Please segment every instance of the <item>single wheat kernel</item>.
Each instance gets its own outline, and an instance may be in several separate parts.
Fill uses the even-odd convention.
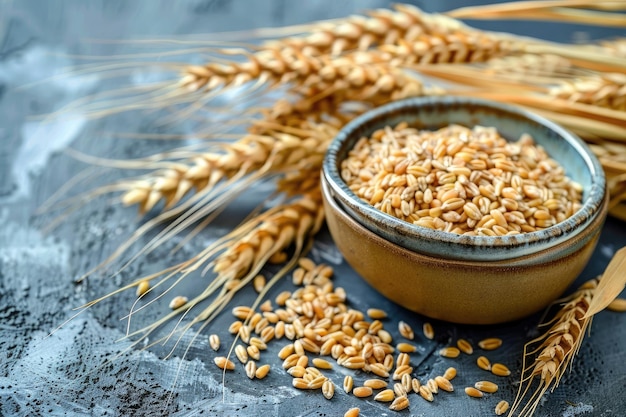
[[[230,324],[228,331],[232,334],[237,334],[242,326],[244,324],[240,321],[236,321]]]
[[[484,370],[489,371],[491,370],[491,364],[489,360],[485,356],[481,356],[477,358],[477,363],[478,367]]]
[[[287,291],[284,291],[282,292],[276,296],[275,301],[277,305],[281,306],[285,306],[286,301],[291,297],[291,292]]]
[[[232,314],[237,318],[241,320],[245,320],[251,318],[254,313],[254,311],[248,306],[237,306],[232,309]]]
[[[218,335],[216,334],[211,334],[209,337],[209,344],[211,348],[215,351],[219,350],[220,346],[220,339]]]
[[[294,353],[284,359],[282,366],[284,369],[288,369],[294,366],[296,366],[300,356]]]
[[[384,402],[388,402],[393,401],[395,397],[395,392],[391,389],[386,389],[384,390],[379,392],[374,398],[375,401]]]
[[[437,383],[434,379],[430,378],[432,379],[428,379],[426,385],[430,391],[434,394],[438,394],[439,388],[439,387]]]
[[[382,343],[390,344],[392,342],[392,338],[391,336],[386,330],[382,329],[377,332],[378,337],[380,337]]]
[[[495,414],[499,416],[502,415],[507,412],[509,408],[509,404],[507,401],[503,400],[496,405],[495,410]]]
[[[396,366],[399,367],[403,366],[404,365],[409,365],[410,363],[410,356],[406,353],[403,352],[399,354],[396,361]]]
[[[419,393],[421,397],[430,402],[434,401],[434,397],[432,393],[427,385],[421,385],[419,389]]]
[[[138,283],[136,293],[137,297],[139,297],[145,294],[150,288],[150,284],[149,280],[143,280]]]
[[[287,368],[287,373],[293,377],[301,378],[305,375],[306,371],[307,370],[303,367],[298,365],[296,365],[292,367],[288,369]]]
[[[403,410],[409,407],[410,403],[408,397],[405,395],[399,397],[395,399],[389,407],[391,410],[398,411]]]
[[[320,352],[320,347],[314,342],[305,336],[304,338],[298,340],[302,343],[301,344],[303,349],[308,352],[316,354]]]
[[[411,391],[412,389],[412,378],[410,374],[404,374],[403,376],[402,374],[401,382],[403,385],[407,393]]]
[[[264,289],[266,284],[266,280],[264,276],[262,275],[257,275],[253,280],[253,286],[256,292],[259,293]]]
[[[314,366],[320,369],[331,369],[333,368],[331,363],[321,358],[314,358],[312,361]]]
[[[255,337],[251,337],[249,340],[249,344],[252,345],[256,346],[259,350],[265,350],[267,349],[267,345],[264,341],[259,338]]]
[[[614,312],[626,312],[626,299],[622,298],[615,298],[607,307],[607,309]]]
[[[411,384],[413,391],[417,394],[419,394],[419,390],[421,386],[420,380],[416,378],[412,378],[411,383]]]
[[[276,323],[275,328],[274,337],[277,339],[281,339],[285,334],[285,325],[284,321],[280,320]]]
[[[257,371],[256,362],[254,361],[248,361],[245,366],[245,370],[246,374],[250,379],[254,379],[255,377],[256,369]]]
[[[405,375],[412,373],[414,368],[409,365],[401,365],[395,369],[391,379],[395,380],[399,380]]]
[[[483,396],[483,392],[482,392],[477,389],[473,387],[466,387],[465,389],[465,393],[469,396],[475,398],[482,398]]]
[[[298,265],[306,271],[312,271],[316,268],[316,264],[311,259],[303,257],[298,260]]]
[[[239,361],[243,364],[245,364],[248,360],[248,356],[246,348],[242,345],[238,344],[235,348],[235,353]]]
[[[450,367],[444,372],[443,377],[445,378],[449,381],[450,381],[456,377],[457,373],[457,372],[456,368],[452,367]]]
[[[363,386],[369,387],[373,389],[379,389],[383,388],[387,386],[387,382],[383,380],[374,378],[370,379],[368,379],[363,382]]]
[[[308,365],[308,360],[309,360],[308,356],[304,355],[303,356],[299,356],[297,361],[296,364],[297,366],[301,366],[306,368]]]
[[[253,325],[252,323],[249,324],[251,328],[254,327],[254,331],[255,333],[260,335],[264,329],[265,330],[269,325],[269,320],[259,315],[260,319]]]
[[[488,381],[479,381],[475,383],[474,387],[479,390],[483,392],[490,393],[495,393],[498,389],[498,385],[492,382]]]
[[[488,339],[481,340],[478,344],[481,349],[486,350],[494,350],[498,348],[502,345],[502,340],[498,338],[486,338]]]
[[[319,389],[323,387],[324,382],[328,380],[328,378],[322,375],[318,375],[320,376],[314,377],[308,384],[310,389]]]
[[[240,339],[246,343],[249,343],[250,339],[250,329],[248,326],[244,325],[243,325],[239,328],[239,332],[238,332]]]
[[[411,353],[416,351],[417,349],[417,347],[416,346],[409,343],[399,343],[396,347],[397,350],[403,353]]]
[[[307,381],[306,382],[303,378],[297,377],[295,378],[293,378],[292,383],[293,386],[298,389],[309,389],[309,385]]]
[[[270,365],[268,364],[266,364],[256,368],[255,377],[258,379],[262,379],[266,377],[270,370]]]
[[[289,344],[284,346],[278,353],[278,357],[283,360],[284,360],[295,352],[294,347],[295,346],[291,343]]]
[[[247,325],[250,329],[254,329],[261,320],[264,317],[259,313],[254,313],[250,318],[247,323]]]
[[[275,328],[271,326],[268,326],[263,329],[260,334],[262,342],[269,343],[275,336]]]
[[[434,330],[431,324],[427,322],[423,324],[423,333],[426,338],[432,340],[434,337]]]
[[[372,388],[363,386],[361,386],[353,388],[352,392],[356,397],[363,398],[371,396],[373,392]]]
[[[455,358],[459,356],[460,355],[460,351],[458,348],[454,347],[446,347],[442,349],[439,352],[441,356],[449,358]]]
[[[470,356],[473,352],[473,348],[469,342],[467,340],[463,339],[458,339],[457,342],[457,346],[460,351]]]
[[[343,388],[346,393],[349,394],[352,390],[354,382],[353,377],[349,375],[347,375],[344,377],[343,384]]]
[[[221,357],[215,357],[214,359],[214,363],[221,369],[230,370],[234,370],[235,368],[235,364],[231,361],[226,358],[227,357],[223,357],[219,356]]]
[[[435,376],[435,381],[437,384],[438,388],[448,392],[453,392],[454,390],[453,386],[449,380],[442,376],[437,376],[436,378]]]
[[[398,326],[399,333],[405,338],[409,340],[413,340],[414,338],[414,333],[410,325],[403,321],[399,321]]]
[[[375,364],[370,365],[370,372],[380,377],[385,378],[389,377],[389,372],[383,364],[379,363],[375,363]]]
[[[169,307],[170,309],[175,310],[182,307],[183,306],[188,302],[188,298],[184,296],[175,296],[170,302]]]
[[[334,385],[331,380],[326,380],[322,385],[322,392],[325,398],[329,400],[333,397],[335,389],[334,390]]]
[[[387,313],[383,310],[375,308],[369,308],[366,313],[369,318],[377,320],[383,319],[387,317]]]
[[[348,410],[346,412],[343,417],[359,417],[360,409],[356,407],[355,408],[351,408]]]
[[[393,386],[393,390],[397,398],[398,397],[405,396],[407,395],[407,391],[403,384],[401,383],[395,383]]]
[[[491,372],[495,375],[500,376],[508,376],[512,373],[511,372],[505,365],[498,363],[494,363],[491,368]]]
[[[361,357],[357,357],[355,355],[354,357],[350,357],[345,360],[342,364],[342,366],[343,366],[350,369],[362,369],[365,365],[365,359]]]

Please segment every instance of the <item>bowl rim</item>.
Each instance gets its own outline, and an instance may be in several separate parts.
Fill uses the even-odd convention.
[[[532,253],[546,245],[554,245],[576,234],[598,214],[606,192],[606,178],[599,161],[583,141],[576,135],[557,124],[545,118],[523,108],[489,100],[460,96],[431,96],[414,98],[396,101],[369,111],[357,117],[342,128],[329,145],[323,163],[322,174],[329,185],[330,192],[351,217],[372,231],[411,250],[437,256],[454,259],[477,260],[483,261],[508,259]],[[503,236],[470,236],[436,230],[412,224],[381,211],[369,204],[360,200],[342,179],[339,170],[338,152],[342,151],[344,144],[365,126],[369,125],[372,131],[385,125],[385,120],[389,115],[411,112],[419,112],[419,108],[426,108],[440,105],[483,107],[510,117],[522,118],[551,130],[566,141],[582,159],[591,177],[591,183],[580,209],[567,219],[548,228],[539,231]],[[507,249],[499,251],[495,260],[493,248]],[[446,254],[442,253],[442,244],[450,249]],[[397,237],[404,237],[403,244],[397,241]],[[362,219],[364,218],[373,223],[375,227]]]

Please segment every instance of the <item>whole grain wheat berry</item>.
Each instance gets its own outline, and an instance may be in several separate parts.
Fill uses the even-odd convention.
[[[341,165],[341,177],[359,198],[386,213],[405,221],[428,228],[465,235],[498,236],[538,231],[554,225],[568,218],[581,207],[582,186],[566,176],[563,167],[549,156],[541,146],[537,146],[529,135],[524,134],[517,141],[511,142],[502,137],[495,128],[478,126],[471,129],[455,124],[436,131],[420,131],[401,123],[394,128],[388,127],[375,131],[370,138],[364,137],[359,140]]]

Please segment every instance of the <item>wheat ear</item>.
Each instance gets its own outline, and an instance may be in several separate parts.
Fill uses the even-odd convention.
[[[574,102],[609,108],[620,111],[626,111],[626,74],[612,73],[607,73],[578,78],[571,81],[565,81],[549,90],[549,94],[557,98],[569,101]]]
[[[197,255],[175,268],[141,278],[130,284],[87,305],[92,305],[120,291],[134,287],[144,280],[157,281],[151,290],[164,286],[169,280],[175,280],[162,294],[171,292],[178,282],[196,270],[213,271],[214,277],[203,291],[178,309],[162,317],[153,323],[141,329],[128,332],[127,337],[138,338],[133,344],[149,336],[161,326],[180,315],[179,324],[197,304],[210,297],[214,297],[210,305],[194,315],[190,321],[155,343],[161,342],[172,337],[177,332],[184,333],[197,323],[208,324],[228,303],[237,292],[255,278],[273,255],[284,252],[290,246],[294,245],[293,259],[299,258],[306,250],[308,241],[319,231],[324,219],[319,189],[289,202],[275,206],[242,224],[226,236],[220,239]],[[150,305],[154,300],[139,307],[133,306],[127,318],[129,322],[133,316]]]
[[[522,373],[518,392],[510,410],[509,416],[513,416],[519,410],[518,417],[528,417],[533,415],[542,397],[549,389],[554,390],[558,385],[563,375],[579,350],[585,333],[591,322],[591,318],[584,318],[598,283],[597,279],[589,281],[579,288],[575,293],[563,300],[560,310],[551,321],[543,324],[542,326],[551,325],[542,335],[526,344],[524,348]],[[538,379],[538,386],[524,403],[524,400],[534,383]]]

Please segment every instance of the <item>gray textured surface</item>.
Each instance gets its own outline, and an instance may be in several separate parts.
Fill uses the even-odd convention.
[[[111,157],[135,157],[173,146],[168,143],[114,139],[111,132],[168,132],[168,127],[154,125],[158,115],[126,114],[103,120],[87,120],[78,110],[70,117],[43,123],[30,116],[52,111],[72,100],[111,85],[109,81],[95,75],[75,75],[46,79],[66,68],[75,68],[83,62],[67,54],[107,54],[128,52],[128,45],[81,42],[86,38],[122,39],[172,36],[306,22],[310,20],[341,16],[367,8],[388,5],[388,1],[330,1],[302,2],[297,6],[284,0],[262,2],[217,0],[161,1],[2,1],[0,6],[0,225],[0,415],[13,416],[61,415],[282,415],[340,415],[351,406],[360,406],[364,416],[392,415],[383,404],[350,398],[339,390],[330,403],[318,393],[304,393],[291,388],[291,377],[282,370],[274,354],[285,343],[274,343],[264,358],[274,369],[264,382],[247,380],[240,372],[227,375],[223,390],[221,376],[212,363],[213,352],[206,347],[209,332],[218,332],[225,343],[230,340],[226,330],[232,319],[227,312],[199,337],[185,358],[162,359],[172,345],[141,351],[135,348],[110,363],[104,362],[129,346],[129,341],[116,341],[124,335],[126,323],[120,320],[133,301],[133,294],[124,294],[104,302],[73,319],[50,336],[51,332],[74,314],[72,308],[116,288],[120,283],[190,256],[237,219],[226,218],[174,256],[168,255],[172,245],[165,245],[118,276],[111,277],[111,270],[95,275],[80,286],[73,280],[105,258],[140,222],[133,210],[109,205],[107,198],[91,201],[48,236],[41,232],[50,216],[33,217],[33,212],[55,191],[87,166],[62,153],[69,146],[90,154]],[[598,315],[573,367],[556,392],[547,395],[537,416],[623,416],[626,409],[626,315],[604,312]],[[484,337],[497,335],[505,340],[505,347],[489,356],[518,370],[522,345],[533,335],[538,315],[509,325],[480,327],[434,323],[438,336],[434,342],[418,338],[419,351],[412,357],[419,377],[440,374],[451,363],[460,370],[455,384],[459,389],[485,376],[474,364],[475,356],[453,361],[441,359],[432,353],[461,336],[475,342]],[[350,288],[350,302],[363,310],[374,305],[392,313],[393,323],[403,319],[418,329],[426,319],[398,308],[375,293],[342,262],[327,233],[322,232],[311,256],[336,265],[338,285]],[[469,416],[492,415],[496,401],[514,397],[516,373],[503,381],[499,393],[477,401],[467,399],[460,389],[455,394],[440,394],[432,405],[414,396],[409,414],[420,416]],[[610,219],[592,261],[577,283],[602,271],[615,250],[626,243],[626,224]],[[137,325],[147,323],[168,309],[161,303],[137,318]],[[203,286],[203,278],[194,277],[180,287],[181,292],[193,293]],[[102,171],[101,181],[111,181],[120,174],[115,171]],[[338,369],[329,375],[340,386],[343,375]],[[552,34],[569,40],[571,29]],[[43,79],[47,82],[23,89],[16,88]],[[243,296],[248,303],[254,297],[250,291]],[[272,294],[291,286],[284,282]],[[436,7],[446,9],[446,1]]]

